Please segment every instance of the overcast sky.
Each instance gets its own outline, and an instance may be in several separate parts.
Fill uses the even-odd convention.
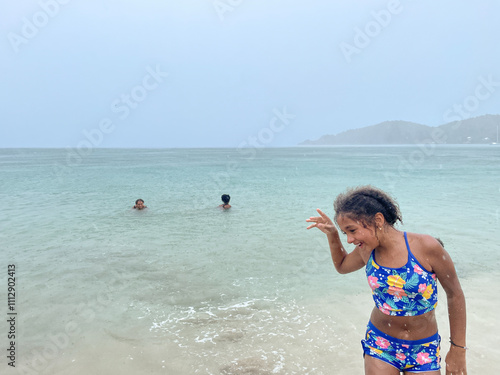
[[[87,142],[99,147],[240,147],[254,143],[263,146],[293,146],[304,140],[375,124],[387,120],[404,120],[435,126],[461,118],[500,113],[500,51],[498,47],[500,3],[496,0],[456,1],[262,0],[40,0],[0,1],[0,116],[0,147],[76,147]]]

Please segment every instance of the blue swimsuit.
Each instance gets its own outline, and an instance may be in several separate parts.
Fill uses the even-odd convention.
[[[408,260],[406,265],[400,268],[393,268],[383,267],[376,263],[373,250],[366,266],[366,273],[372,292],[376,307],[385,314],[393,316],[413,316],[423,314],[434,309],[437,304],[437,281],[435,273],[428,272],[416,259],[410,249],[405,231],[404,236],[408,254]],[[397,368],[401,371],[421,372],[438,370],[440,366],[440,337],[438,333],[425,339],[413,341],[397,339],[382,332],[369,322],[365,337],[362,343],[364,354],[377,358]]]
[[[412,253],[405,232],[404,236],[408,253],[408,260],[406,265],[400,268],[389,268],[378,265],[375,260],[374,251],[371,254],[366,266],[366,273],[370,287],[371,287],[374,301],[378,309],[387,315],[398,316],[411,316],[423,314],[434,309],[436,307],[438,299],[437,294],[437,281],[435,273],[428,272],[416,259]]]

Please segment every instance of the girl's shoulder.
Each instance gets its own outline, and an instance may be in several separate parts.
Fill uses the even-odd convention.
[[[407,233],[408,242],[412,253],[417,259],[426,269],[431,270],[434,268],[433,265],[435,261],[441,259],[444,253],[444,250],[439,241],[434,237],[430,235],[425,234],[413,233]]]
[[[430,235],[425,234],[415,233],[406,232],[409,245],[413,249],[412,245],[416,247],[425,249],[429,250],[438,247],[438,248],[442,247],[439,241],[434,237]]]

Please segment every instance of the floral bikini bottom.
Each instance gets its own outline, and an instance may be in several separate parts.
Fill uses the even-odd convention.
[[[431,371],[436,371],[440,369],[440,336],[438,333],[428,338],[413,341],[400,339],[392,337],[380,331],[369,321],[367,328],[365,339],[361,341],[364,353],[364,355],[369,355],[379,359],[395,367],[400,371],[420,372]]]

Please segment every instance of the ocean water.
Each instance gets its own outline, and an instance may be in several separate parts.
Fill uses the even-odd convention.
[[[71,150],[31,149],[0,149],[0,191],[3,207],[0,217],[0,266],[3,271],[0,299],[2,317],[0,325],[1,373],[10,374],[333,374],[363,374],[363,363],[360,343],[372,306],[370,291],[362,270],[348,275],[337,275],[331,262],[325,236],[317,230],[306,231],[306,220],[319,207],[332,216],[334,196],[352,186],[372,184],[392,193],[400,204],[404,221],[401,230],[431,234],[442,239],[455,263],[468,303],[468,362],[470,375],[492,373],[500,366],[497,347],[500,301],[492,289],[500,277],[500,146],[469,146],[423,145],[388,147],[307,147],[262,149],[93,149],[82,156]],[[5,353],[9,352],[8,265],[15,265],[15,368],[9,366]],[[445,357],[449,333],[445,292],[441,291],[437,314]],[[224,212],[217,208],[222,193],[230,193],[232,208]],[[131,210],[136,198],[143,198],[149,209],[142,211]]]

